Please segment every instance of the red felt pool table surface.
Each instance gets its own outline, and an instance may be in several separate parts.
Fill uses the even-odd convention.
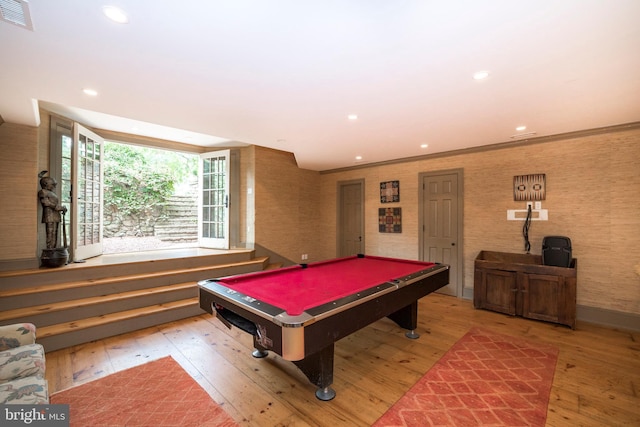
[[[280,308],[292,316],[297,316],[306,310],[359,292],[386,282],[396,280],[403,277],[434,266],[434,263],[372,256],[353,256],[326,261],[271,270],[257,273],[218,279],[216,281],[238,292]]]

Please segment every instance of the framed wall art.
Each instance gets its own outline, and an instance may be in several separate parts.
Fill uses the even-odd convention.
[[[380,203],[392,203],[400,201],[399,181],[389,181],[385,182],[380,182]]]
[[[534,174],[528,175],[514,176],[514,201],[538,201],[545,200],[546,196],[546,192],[545,188],[546,178],[545,174]]]
[[[379,208],[379,232],[384,233],[402,233],[401,208]]]

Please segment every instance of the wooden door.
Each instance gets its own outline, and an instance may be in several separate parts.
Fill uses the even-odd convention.
[[[450,265],[450,283],[439,291],[449,295],[462,296],[462,285],[459,281],[460,272],[459,263],[461,243],[460,218],[459,208],[461,204],[461,192],[459,186],[459,173],[434,174],[423,174],[422,179],[422,234],[421,238],[422,246],[421,250],[422,260],[442,263]]]
[[[364,200],[363,193],[364,181],[349,181],[351,182],[339,183],[338,199],[338,256],[341,257],[364,253],[364,220],[363,208]]]

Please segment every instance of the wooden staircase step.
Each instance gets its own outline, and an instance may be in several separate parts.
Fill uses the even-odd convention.
[[[186,307],[194,306],[199,307],[199,297],[192,298],[135,309],[82,319],[76,321],[41,327],[37,329],[37,339],[39,340],[62,334],[100,326],[115,322],[138,319],[142,317]]]
[[[245,270],[241,263],[247,263],[247,269],[260,268],[260,257],[255,257],[255,251],[251,249],[236,249],[228,251],[222,251],[199,248],[176,248],[125,254],[109,254],[90,259],[85,263],[71,263],[60,268],[35,268],[4,271],[0,271],[0,292],[8,289],[27,288],[38,286],[83,280],[106,278],[122,275],[162,272],[173,270],[197,268],[205,266],[228,265],[233,265],[230,270]]]
[[[200,308],[197,283],[201,280],[259,271],[275,267],[269,264],[269,256],[255,257],[255,250],[213,251],[198,249],[179,249],[159,258],[157,253],[123,256],[106,256],[95,263],[73,264],[60,269],[36,269],[7,272],[0,272],[0,323],[30,321],[37,326],[37,340],[48,352],[81,344],[190,317],[202,315],[206,312]]]
[[[18,318],[27,318],[31,316],[57,312],[66,310],[99,305],[116,301],[123,301],[129,299],[174,292],[197,287],[197,282],[184,282],[184,283],[148,288],[86,298],[78,299],[26,307],[0,312],[0,322],[6,322]]]
[[[10,297],[25,296],[39,294],[46,292],[51,292],[95,286],[99,285],[120,283],[134,280],[149,279],[166,276],[200,272],[222,270],[241,265],[248,265],[264,264],[266,258],[259,257],[251,260],[239,263],[211,265],[205,266],[148,273],[127,275],[66,282],[29,287],[0,290],[0,299]]]

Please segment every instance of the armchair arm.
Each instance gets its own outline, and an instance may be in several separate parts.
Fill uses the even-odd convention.
[[[17,324],[7,325],[0,326],[0,351],[5,350],[23,345],[34,344],[36,337],[36,326],[30,323],[21,323]]]

